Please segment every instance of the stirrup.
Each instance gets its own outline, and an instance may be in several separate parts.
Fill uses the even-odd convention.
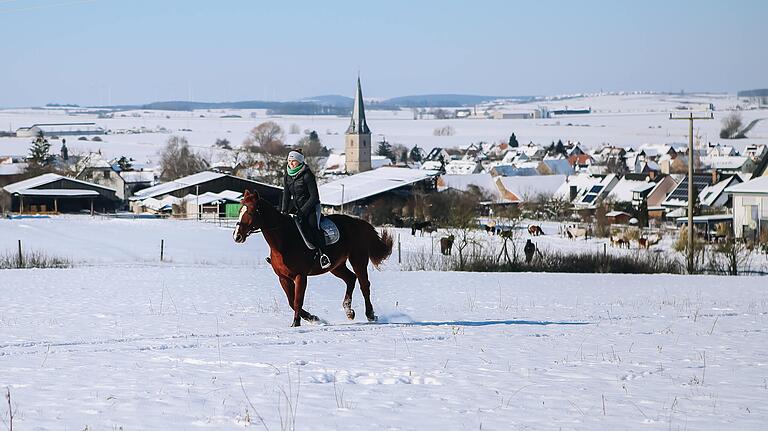
[[[321,254],[320,257],[320,265],[322,269],[326,269],[331,266],[331,263],[329,257],[325,254]]]

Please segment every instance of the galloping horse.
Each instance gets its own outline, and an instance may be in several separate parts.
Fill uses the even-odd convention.
[[[246,191],[243,198],[241,211],[233,236],[236,243],[244,243],[249,234],[260,229],[270,248],[270,263],[279,280],[294,314],[292,326],[299,326],[302,318],[308,321],[319,321],[318,317],[302,309],[307,285],[307,277],[329,272],[346,282],[346,293],[342,304],[348,319],[354,319],[355,313],[351,306],[355,283],[358,279],[365,302],[365,313],[368,321],[375,321],[376,317],[370,299],[370,284],[367,266],[369,261],[377,268],[391,254],[393,243],[392,236],[385,229],[380,237],[375,228],[364,220],[344,215],[332,215],[328,216],[338,227],[340,234],[340,241],[326,247],[325,251],[331,261],[331,266],[326,269],[321,268],[313,250],[307,248],[291,216],[282,214],[267,201],[259,197],[258,193]],[[345,265],[348,259],[352,267],[352,271]]]

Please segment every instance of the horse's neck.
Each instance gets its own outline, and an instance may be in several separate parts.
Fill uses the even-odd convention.
[[[286,240],[291,237],[291,232],[296,230],[293,227],[293,221],[290,216],[284,215],[273,208],[271,204],[267,204],[268,209],[265,212],[265,225],[262,229],[262,233],[270,248],[280,251],[284,249]]]

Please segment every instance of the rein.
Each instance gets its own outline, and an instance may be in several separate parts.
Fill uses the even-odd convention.
[[[281,226],[274,226],[266,228],[255,228],[251,225],[246,233],[246,237],[254,233],[261,233],[276,230],[281,228]],[[236,227],[238,227],[245,224],[240,221],[236,222]],[[260,213],[260,211],[257,206],[256,208],[255,206],[254,211],[255,212]]]

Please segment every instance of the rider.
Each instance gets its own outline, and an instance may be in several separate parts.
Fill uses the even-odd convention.
[[[284,177],[284,185],[281,211],[285,214],[296,214],[299,218],[300,224],[316,248],[316,252],[320,259],[320,264],[323,269],[330,267],[330,260],[324,251],[325,241],[324,235],[319,226],[321,210],[317,185],[315,177],[311,170],[305,163],[305,157],[301,149],[294,149],[288,155],[286,173]]]

